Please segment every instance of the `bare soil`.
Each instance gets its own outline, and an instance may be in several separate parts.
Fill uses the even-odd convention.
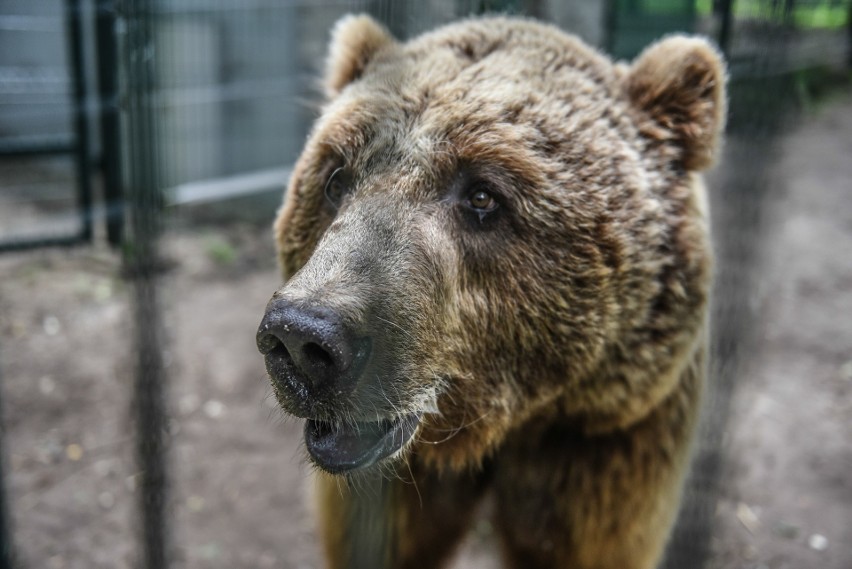
[[[726,472],[717,509],[713,567],[720,569],[850,569],[852,563],[852,204],[852,98],[847,96],[810,117],[783,141],[775,173],[784,186],[767,201],[769,228],[759,234],[761,255],[751,268],[756,285],[750,296],[756,334],[736,381],[737,389],[725,440]],[[2,379],[3,451],[15,543],[21,567],[36,569],[133,568],[137,557],[136,484],[131,420],[134,335],[129,281],[123,278],[118,254],[97,246],[70,250],[56,250],[0,256],[0,375]],[[302,460],[300,424],[283,418],[270,395],[261,359],[254,345],[254,333],[269,295],[279,284],[269,229],[249,224],[170,228],[161,245],[169,264],[159,288],[166,328],[171,482],[168,510],[175,568],[308,568],[320,566],[309,502],[309,469]],[[478,522],[455,567],[496,567],[489,523]],[[724,213],[725,203],[713,203],[715,210]]]
[[[852,567],[852,159],[852,99],[847,96],[817,111],[783,141],[773,178],[780,186],[770,193],[766,205],[770,222],[760,247],[762,254],[754,269],[758,277],[750,298],[756,317],[750,351],[741,371],[725,441],[729,471],[718,508],[715,567],[767,569],[847,569]]]

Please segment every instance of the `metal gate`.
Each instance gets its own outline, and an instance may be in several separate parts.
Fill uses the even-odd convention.
[[[105,219],[109,243],[118,244],[121,238],[122,212],[120,197],[118,126],[117,122],[114,17],[108,3],[98,1],[95,31],[80,0],[45,2],[19,1],[0,4],[0,172],[5,182],[0,197],[0,252],[50,246],[68,246],[91,241],[98,220]],[[103,205],[95,210],[96,181],[101,181]]]

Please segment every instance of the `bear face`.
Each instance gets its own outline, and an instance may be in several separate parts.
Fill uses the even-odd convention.
[[[297,164],[275,230],[286,284],[274,293],[257,336],[279,402],[286,411],[307,419],[305,435],[310,458],[324,470],[341,474],[394,460],[410,450],[431,466],[458,470],[478,464],[531,417],[568,416],[589,433],[624,428],[643,418],[672,392],[701,340],[709,286],[710,260],[699,171],[711,163],[724,116],[723,69],[715,51],[705,41],[676,36],[651,47],[630,66],[618,65],[555,28],[525,20],[496,18],[464,21],[401,45],[366,16],[344,19],[335,31],[326,74],[327,102]]]

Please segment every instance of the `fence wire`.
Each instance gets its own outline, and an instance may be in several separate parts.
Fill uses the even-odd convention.
[[[121,267],[114,267],[133,335],[124,348],[130,356],[135,467],[122,466],[133,483],[138,539],[117,532],[119,539],[139,544],[114,562],[154,569],[205,565],[227,567],[311,566],[315,559],[302,551],[275,551],[277,533],[262,510],[270,506],[232,480],[219,480],[217,470],[251,479],[254,494],[285,484],[262,476],[293,480],[298,466],[267,455],[282,452],[273,437],[247,436],[235,444],[219,421],[229,410],[218,398],[205,395],[207,376],[240,406],[239,390],[219,375],[257,372],[231,362],[225,350],[203,345],[214,335],[201,325],[187,324],[188,333],[177,330],[172,320],[191,317],[182,304],[201,312],[227,312],[227,305],[248,292],[215,295],[224,281],[232,287],[275,287],[274,251],[244,236],[269,223],[280,201],[280,191],[316,114],[317,82],[330,26],[345,12],[370,12],[403,39],[459,18],[488,11],[509,11],[549,20],[626,59],[657,36],[680,30],[709,34],[725,49],[731,73],[728,139],[722,167],[711,176],[711,195],[718,269],[713,308],[709,387],[684,502],[662,566],[667,569],[702,568],[711,561],[715,509],[726,470],[724,437],[754,332],[752,297],[773,180],[776,145],[790,123],[795,108],[807,103],[807,70],[825,66],[836,68],[852,63],[850,2],[617,0],[597,2],[436,0],[420,3],[385,0],[273,1],[269,0],[83,0],[70,2],[72,16],[89,15],[93,20],[70,34],[99,36],[88,44],[79,36],[71,59],[95,58],[90,77],[78,77],[76,92],[55,68],[36,72],[0,58],[0,124],[28,144],[42,132],[24,119],[53,117],[44,146],[69,147],[69,124],[84,162],[94,162],[96,206],[84,214],[83,230],[121,240]],[[60,3],[37,4],[37,14],[14,3],[0,4],[0,31],[44,33],[65,21]],[[30,185],[22,192],[13,179],[21,161],[0,162],[10,181],[0,182],[1,222],[13,218],[21,203],[41,213],[50,210],[51,189],[42,201]],[[252,522],[258,549],[241,557],[239,542],[210,543],[206,531],[228,534],[211,519],[228,520],[233,509]],[[86,566],[95,556],[81,549],[66,555],[49,541],[44,554],[28,551],[17,566]],[[45,109],[36,98],[22,103],[16,92],[33,81],[41,85],[45,100],[66,96],[67,107]],[[364,540],[358,567],[381,568],[385,544]],[[0,485],[0,567],[13,566],[2,555],[12,552]],[[11,520],[50,511],[31,489],[25,507],[11,509]],[[208,359],[170,367],[170,353],[188,345]],[[60,173],[62,192],[75,182],[89,186],[87,168]],[[51,170],[48,160],[28,157],[22,177]],[[312,545],[312,528],[286,529],[291,543]],[[364,508],[381,512],[384,488],[378,480]],[[193,450],[183,439],[209,429],[204,454]],[[252,333],[232,323],[212,321],[224,330],[216,340]],[[280,518],[302,509],[277,495]],[[11,485],[24,462],[18,449],[13,452]],[[204,497],[193,485],[213,489],[214,480],[220,495]],[[14,323],[0,331],[20,346]],[[68,207],[50,222],[79,215]],[[180,374],[196,378],[193,393]],[[220,448],[230,467],[216,460]],[[170,275],[184,269],[186,282]],[[246,428],[235,415],[233,429]],[[38,315],[49,334],[48,316]],[[304,526],[306,515],[291,514]],[[0,130],[0,142],[13,139]],[[225,503],[212,513],[212,501]],[[193,304],[196,297],[215,304]]]

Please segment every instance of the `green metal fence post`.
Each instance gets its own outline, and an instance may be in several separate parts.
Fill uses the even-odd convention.
[[[125,85],[127,132],[124,141],[128,148],[127,193],[129,228],[124,243],[125,268],[133,283],[136,362],[134,390],[134,405],[136,429],[136,452],[140,473],[139,509],[142,529],[140,566],[144,569],[165,569],[169,566],[168,551],[169,525],[166,514],[167,495],[166,430],[165,390],[166,376],[162,348],[162,322],[158,294],[158,250],[163,202],[160,192],[160,167],[158,157],[154,96],[156,85],[155,63],[157,56],[154,34],[153,7],[146,0],[125,0],[123,4]]]

